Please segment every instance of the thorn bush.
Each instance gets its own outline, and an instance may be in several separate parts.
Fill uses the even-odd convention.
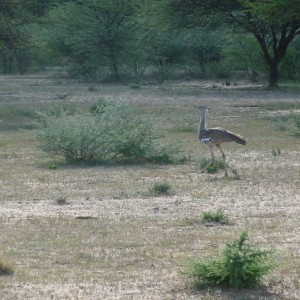
[[[271,272],[276,267],[272,260],[273,251],[260,249],[253,246],[246,242],[248,238],[248,231],[243,231],[238,239],[226,244],[225,248],[220,256],[201,260],[190,260],[188,264],[186,275],[193,279],[194,285],[198,288],[205,286],[223,286],[233,288],[245,288],[254,287],[260,285],[264,276]]]
[[[106,101],[100,100],[91,108],[90,113],[70,115],[63,112],[58,116],[46,114],[39,114],[38,123],[37,138],[41,149],[50,154],[62,156],[67,160],[77,162],[81,161],[90,162],[125,162],[138,163],[142,162],[165,163],[172,163],[181,159],[178,147],[174,145],[163,145],[159,143],[160,136],[156,131],[150,121],[135,114],[131,108],[127,106],[114,104],[108,104]]]

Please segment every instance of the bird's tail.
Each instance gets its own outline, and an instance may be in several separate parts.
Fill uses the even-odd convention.
[[[237,134],[233,134],[235,135],[235,142],[239,144],[246,145],[246,139],[243,137]]]
[[[237,133],[228,132],[229,135],[230,133],[231,138],[232,136],[233,141],[239,144],[246,145],[246,139],[240,135],[236,134]]]

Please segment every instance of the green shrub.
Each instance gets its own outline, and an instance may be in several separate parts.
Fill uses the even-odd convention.
[[[54,116],[46,114],[40,114],[38,125],[37,137],[40,148],[51,154],[65,157],[68,161],[129,162],[137,163],[141,162],[170,163],[174,162],[180,158],[178,146],[170,145],[164,146],[158,142],[160,137],[156,132],[149,120],[143,119],[134,113],[129,107],[121,105],[112,105],[100,99],[96,106],[91,108],[92,113],[72,115],[62,114],[58,116]]]
[[[238,239],[232,242],[228,243],[220,256],[208,259],[198,260],[191,260],[188,265],[187,276],[193,279],[195,286],[199,288],[203,286],[222,286],[234,288],[245,288],[254,287],[260,285],[264,276],[271,272],[276,267],[272,260],[273,251],[259,249],[247,243],[248,235],[247,231],[243,231]]]
[[[202,220],[205,222],[213,223],[228,224],[229,224],[229,219],[227,215],[225,213],[223,209],[219,209],[215,212],[203,212],[202,216]]]
[[[104,158],[106,154],[106,147],[102,131],[97,118],[92,115],[78,115],[72,116],[64,114],[58,117],[45,115],[39,121],[39,129],[37,132],[37,138],[41,149],[50,154],[63,156],[70,161],[83,161],[100,160]]]
[[[209,173],[216,173],[220,170],[224,170],[225,168],[225,164],[223,159],[217,159],[213,162],[211,164],[211,160],[206,158],[201,158],[199,162],[200,168],[201,169],[207,168],[206,169],[206,171]]]
[[[168,194],[172,188],[172,186],[169,182],[165,181],[156,181],[152,187],[148,189],[151,194],[157,195]]]

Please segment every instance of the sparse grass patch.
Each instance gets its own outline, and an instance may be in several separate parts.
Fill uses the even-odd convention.
[[[203,286],[223,286],[233,288],[249,288],[261,285],[264,277],[276,267],[272,259],[274,252],[270,250],[263,250],[247,243],[248,235],[248,231],[243,231],[238,239],[226,244],[226,245],[220,256],[201,260],[190,260],[188,264],[188,268],[186,275],[193,280],[193,283],[196,288],[200,288]]]
[[[212,223],[225,224],[229,224],[229,218],[227,214],[225,213],[223,209],[219,209],[215,212],[203,212],[202,215],[202,221],[205,222]]]
[[[58,190],[58,194],[55,200],[55,203],[58,205],[64,205],[68,204],[67,197],[67,193],[66,191]]]
[[[296,138],[300,137],[300,115],[292,113],[293,114],[291,114],[284,116],[279,116],[271,117],[267,118],[275,122],[275,127],[279,130],[288,132],[291,136],[298,137]]]
[[[149,192],[152,194],[157,196],[162,195],[170,194],[172,187],[172,186],[169,182],[165,181],[156,181],[153,186],[149,188]]]
[[[189,133],[196,132],[196,128],[195,123],[193,119],[184,119],[179,121],[178,122],[177,120],[173,126],[172,131],[185,133]]]

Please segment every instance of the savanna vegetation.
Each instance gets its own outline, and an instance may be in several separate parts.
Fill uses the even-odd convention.
[[[298,0],[231,1],[131,0],[29,0],[2,0],[0,4],[0,293],[0,299],[143,299],[298,299],[300,288],[299,188],[300,184],[299,161],[300,112],[299,91],[299,60],[300,6]],[[230,143],[225,146],[226,166],[218,152],[216,161],[208,166],[210,155],[208,146],[199,144],[197,131],[199,116],[193,105],[209,105],[208,126],[226,128],[244,136],[248,143],[244,146]],[[227,166],[229,177],[222,177]]]
[[[2,73],[18,73],[22,74],[43,69],[49,66],[63,66],[71,77],[95,81],[128,81],[137,82],[154,79],[161,82],[171,78],[215,78],[225,80],[246,79],[267,82],[270,87],[276,87],[279,80],[292,79],[299,79],[299,60],[300,6],[298,0],[281,1],[277,0],[253,1],[244,0],[222,1],[207,0],[203,1],[155,0],[146,1],[128,0],[108,1],[80,0],[9,1],[5,0],[0,3],[0,69]]]

